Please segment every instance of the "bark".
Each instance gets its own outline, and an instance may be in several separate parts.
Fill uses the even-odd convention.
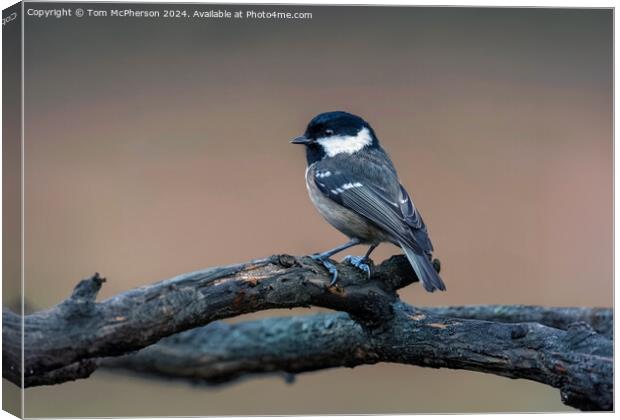
[[[96,296],[105,279],[97,274],[80,282],[69,298],[53,308],[22,317],[3,308],[3,377],[17,384],[21,384],[21,328],[24,328],[24,386],[48,385],[87,377],[102,363],[109,367],[121,367],[163,376],[189,378],[211,382],[228,381],[248,373],[269,372],[294,373],[333,367],[388,362],[471,370],[534,380],[559,388],[564,403],[586,410],[612,410],[613,404],[612,313],[607,309],[489,306],[416,309],[401,302],[396,291],[418,280],[403,256],[392,257],[374,269],[372,279],[347,264],[339,265],[339,283],[327,288],[331,276],[310,258],[276,255],[246,263],[197,271],[123,293],[101,302],[96,302]],[[300,307],[312,305],[344,312],[306,317],[279,318],[228,325],[212,321],[267,309]],[[133,355],[111,359],[141,349],[145,349]]]
[[[342,313],[268,319],[238,323],[232,325],[219,322],[170,337],[135,354],[102,362],[105,367],[126,369],[169,378],[179,378],[218,384],[236,379],[247,374],[280,372],[292,374],[329,368],[388,362],[439,368],[443,367],[491,373],[510,378],[526,378],[558,388],[564,403],[585,410],[611,410],[613,406],[613,342],[583,322],[571,324],[566,331],[531,322],[513,324],[438,316],[434,310],[418,310],[401,302],[393,303],[395,317],[377,329],[369,329]]]

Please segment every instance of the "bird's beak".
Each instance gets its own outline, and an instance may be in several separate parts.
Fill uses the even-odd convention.
[[[306,145],[312,142],[313,141],[309,138],[303,135],[297,137],[290,141],[292,142],[289,143],[295,144],[299,144]]]

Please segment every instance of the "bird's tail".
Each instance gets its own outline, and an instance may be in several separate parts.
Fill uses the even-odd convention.
[[[433,292],[438,289],[442,291],[446,290],[445,284],[439,276],[428,257],[425,255],[421,255],[416,253],[406,245],[401,243],[400,245],[423,286],[429,292]]]

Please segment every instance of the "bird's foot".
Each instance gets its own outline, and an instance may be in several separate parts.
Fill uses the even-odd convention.
[[[320,254],[314,254],[309,256],[314,260],[322,264],[328,271],[332,277],[328,287],[332,287],[337,281],[338,273],[336,265],[331,262],[328,255]]]
[[[367,273],[369,279],[371,276],[371,268],[370,263],[369,265],[370,260],[364,256],[355,256],[347,255],[342,261],[348,263],[361,270]]]

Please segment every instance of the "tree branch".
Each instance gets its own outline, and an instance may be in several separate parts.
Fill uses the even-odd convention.
[[[559,329],[566,330],[574,323],[585,322],[596,332],[608,338],[613,339],[613,311],[607,308],[561,307],[550,307],[523,305],[483,305],[479,306],[459,306],[428,308],[437,316],[474,319],[510,323],[533,322]]]
[[[342,313],[267,319],[230,325],[220,322],[172,336],[133,355],[103,361],[105,367],[125,369],[168,377],[204,381],[211,384],[226,382],[251,373],[279,372],[296,373],[336,367],[389,362],[439,368],[444,367],[492,373],[511,378],[525,378],[559,388],[564,403],[582,409],[612,409],[613,369],[613,346],[610,340],[595,332],[585,323],[573,324],[565,331],[533,323],[508,324],[464,319],[448,319],[435,315],[433,310],[417,310],[401,302],[393,304],[395,316],[378,330],[368,330]]]
[[[165,337],[170,337],[136,354],[115,361],[105,360],[105,365],[150,371],[162,375],[199,378],[213,382],[224,381],[247,373],[273,371],[300,372],[331,367],[375,363],[382,361],[473,370],[515,378],[528,378],[559,388],[566,403],[582,409],[609,410],[612,406],[612,341],[603,334],[610,335],[612,319],[610,310],[599,309],[520,307],[463,307],[415,309],[400,302],[396,290],[418,280],[403,256],[392,257],[376,268],[371,279],[347,264],[339,264],[339,285],[329,288],[330,275],[310,258],[278,255],[269,258],[236,265],[198,271],[124,293],[99,303],[94,301],[104,279],[97,274],[80,282],[68,299],[48,310],[21,317],[3,308],[3,376],[17,384],[21,383],[20,361],[21,322],[24,322],[25,386],[52,384],[86,377],[99,366],[99,358],[114,357],[147,347]],[[217,323],[181,334],[177,333],[206,325],[216,320],[272,308],[287,308],[311,305],[320,306],[348,313],[256,321],[230,326]],[[572,324],[576,321],[592,322],[601,335],[584,323]],[[168,352],[168,359],[162,357],[162,351]]]
[[[174,278],[126,292],[99,303],[95,302],[96,296],[105,279],[96,274],[78,284],[69,298],[53,308],[24,316],[25,386],[40,385],[40,377],[52,371],[57,371],[55,377],[60,380],[63,369],[77,362],[98,357],[115,356],[143,348],[175,333],[207,324],[216,320],[267,309],[318,306],[347,312],[362,322],[373,323],[389,318],[391,307],[387,304],[397,299],[396,290],[418,280],[403,256],[395,256],[378,266],[371,280],[363,273],[347,264],[339,264],[340,280],[336,286],[329,288],[330,274],[311,258],[276,255],[271,257],[242,264],[212,268],[181,275]],[[14,383],[21,384],[21,316],[3,308],[3,376]]]

